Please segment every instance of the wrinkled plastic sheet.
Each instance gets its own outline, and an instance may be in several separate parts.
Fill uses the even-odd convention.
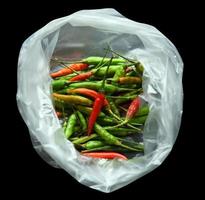
[[[43,159],[53,166],[62,168],[66,171],[78,181],[83,184],[94,189],[104,192],[111,192],[120,188],[138,179],[151,171],[160,165],[170,152],[177,137],[180,126],[182,113],[183,93],[182,83],[183,63],[178,51],[168,39],[154,27],[146,24],[135,22],[126,18],[113,9],[100,9],[98,10],[83,10],[62,18],[52,21],[29,37],[23,44],[20,52],[18,66],[18,82],[17,101],[19,110],[29,130],[33,145],[36,150]],[[145,152],[143,156],[124,161],[116,159],[112,160],[99,159],[94,159],[82,156],[75,149],[71,142],[65,138],[59,121],[57,117],[52,103],[51,92],[51,79],[49,75],[50,68],[49,63],[52,55],[64,57],[71,59],[81,59],[92,55],[101,56],[105,55],[102,49],[109,43],[112,49],[127,57],[138,60],[144,65],[145,69],[143,76],[143,85],[144,93],[142,97],[150,105],[150,112],[144,127],[143,137],[145,148]]]

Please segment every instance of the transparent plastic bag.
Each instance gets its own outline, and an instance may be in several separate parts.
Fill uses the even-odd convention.
[[[152,26],[132,21],[124,17],[119,13],[113,9],[101,9],[97,10],[83,10],[62,18],[53,21],[29,37],[22,46],[19,57],[18,68],[18,82],[17,101],[19,110],[23,118],[29,129],[30,134],[34,147],[43,159],[53,166],[62,168],[82,184],[97,190],[104,192],[111,192],[120,188],[136,180],[159,166],[167,156],[171,150],[176,139],[179,129],[181,121],[183,97],[182,79],[183,67],[183,63],[177,50],[174,46],[165,36]],[[149,115],[145,124],[143,136],[145,147],[145,152],[143,156],[134,158],[127,161],[117,160],[93,159],[81,156],[75,149],[71,142],[65,138],[61,126],[53,108],[51,96],[51,79],[49,75],[49,65],[50,59],[53,54],[61,57],[70,55],[74,58],[81,59],[91,55],[102,56],[104,53],[103,48],[108,42],[113,49],[127,57],[137,59],[144,65],[145,69],[143,76],[143,85],[144,93],[142,97],[149,103],[150,109]]]

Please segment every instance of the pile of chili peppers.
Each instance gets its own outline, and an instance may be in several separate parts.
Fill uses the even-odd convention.
[[[89,57],[77,62],[71,62],[67,60],[58,58],[52,58],[52,68],[60,67],[60,69],[50,73],[52,80],[52,92],[53,103],[58,117],[64,130],[65,137],[71,141],[79,152],[83,155],[95,158],[113,159],[115,158],[124,159],[128,159],[134,156],[143,154],[144,150],[142,135],[143,133],[143,127],[149,112],[149,108],[147,103],[141,99],[139,95],[143,93],[142,85],[143,65],[138,61],[133,61],[122,56],[115,52],[111,53],[119,57],[94,57]]]

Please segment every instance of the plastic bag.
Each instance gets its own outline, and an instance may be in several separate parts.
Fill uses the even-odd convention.
[[[17,101],[19,110],[23,118],[29,129],[30,134],[34,147],[43,159],[53,166],[62,168],[81,183],[91,188],[105,192],[111,192],[120,188],[130,183],[151,171],[161,164],[171,150],[177,136],[181,122],[183,95],[182,81],[183,63],[177,50],[174,46],[165,36],[152,26],[132,21],[124,17],[119,13],[113,9],[100,9],[98,10],[83,10],[51,22],[28,38],[22,46],[19,57],[18,68],[18,82]],[[77,152],[71,142],[65,138],[61,126],[53,108],[51,96],[51,79],[49,75],[49,62],[52,55],[69,56],[80,59],[92,55],[101,56],[104,54],[102,49],[108,42],[113,49],[127,57],[139,60],[145,66],[143,86],[144,92],[143,98],[149,103],[150,108],[150,112],[144,128],[143,138],[145,146],[145,151],[144,156],[134,158],[127,161],[116,160],[94,159],[83,157]]]

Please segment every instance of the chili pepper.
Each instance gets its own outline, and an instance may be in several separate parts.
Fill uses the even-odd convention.
[[[63,93],[67,91],[67,89],[82,88],[86,88],[90,89],[97,90],[97,91],[101,89],[102,85],[102,81],[94,81],[96,82],[92,81],[93,82],[89,81],[83,81],[85,82],[74,83],[70,83],[68,88],[63,89],[65,90],[59,91],[57,92],[62,93]],[[105,84],[104,88],[105,92],[110,93],[120,92],[133,91],[134,89],[125,88],[121,88],[110,84],[105,83]]]
[[[67,85],[65,84],[67,84],[69,83],[65,80],[53,80],[52,83],[52,87],[54,91],[56,91],[62,89]]]
[[[87,134],[90,135],[92,131],[93,127],[100,112],[102,107],[103,107],[104,101],[104,95],[100,94],[99,93],[97,98],[96,98],[94,102],[93,109],[89,117],[88,126],[88,130]]]
[[[91,152],[89,153],[81,153],[85,156],[89,156],[90,157],[97,158],[112,159],[117,158],[125,160],[128,160],[126,159],[128,158],[123,155],[119,153],[113,152]]]
[[[138,97],[136,97],[131,103],[127,111],[125,121],[120,124],[119,124],[115,126],[112,126],[116,128],[117,127],[119,127],[128,123],[130,119],[132,119],[137,112],[139,111],[140,103],[140,98]],[[141,131],[140,128],[139,130]]]
[[[129,65],[124,65],[120,64],[122,65],[110,65],[109,67],[109,71],[108,69],[107,75],[108,77],[112,77],[115,73],[115,72],[121,68],[123,68],[123,69],[127,67]],[[107,66],[103,66],[105,67],[101,67],[95,74],[95,76],[100,77],[104,76],[107,70]]]
[[[141,84],[142,81],[141,78],[137,77],[120,77],[117,81],[119,82],[117,83],[124,84]]]
[[[135,96],[143,92],[144,91],[140,88],[141,89],[134,90],[130,92],[126,93],[123,95],[119,97],[115,97],[109,96],[112,98],[117,98],[117,100],[115,100],[115,104],[116,104],[118,105],[134,99],[135,98],[137,97]]]
[[[89,57],[88,57],[79,61],[72,61],[72,63],[85,63],[89,65],[97,65],[99,63],[103,64],[108,62],[110,59],[111,58],[99,57],[95,56],[91,56]],[[123,59],[119,58],[115,58],[112,60],[112,64],[113,64],[116,65],[114,64],[126,63],[127,61]],[[68,61],[56,58],[52,59],[55,60],[56,60],[66,63],[71,63]]]
[[[82,127],[82,131],[85,132],[87,129],[87,125],[86,121],[84,117],[80,111],[76,111],[76,113],[80,121],[81,127]]]
[[[95,122],[94,129],[96,132],[107,144],[119,146],[123,147],[127,149],[135,151],[135,149],[126,145],[122,144],[116,137],[111,134],[106,130],[98,124],[96,123]]]
[[[128,109],[126,116],[126,120],[128,120],[134,117],[134,115],[138,112],[140,105],[140,99],[138,96],[137,98],[133,100]]]
[[[116,105],[122,104],[135,99],[137,95],[136,93],[135,95],[125,96],[127,97],[117,99],[114,101]]]
[[[52,78],[59,77],[59,76],[63,76],[73,73],[73,70],[77,71],[81,71],[88,68],[88,64],[82,63],[75,63],[77,64],[73,64],[68,67],[70,68],[64,68],[56,72],[50,74]]]
[[[103,57],[89,57],[87,58],[82,60],[83,63],[87,63],[91,65],[91,64],[94,65],[95,65],[102,61]],[[113,58],[111,65],[112,64],[126,63],[126,60],[119,58]],[[109,62],[110,58],[104,58],[103,63],[108,62]]]
[[[87,115],[90,115],[93,109],[90,107],[83,106],[79,105],[75,105],[77,106],[75,107],[83,113]],[[105,113],[101,112],[100,112],[99,115],[99,117],[103,117],[101,118],[106,117]]]
[[[78,104],[83,105],[90,106],[94,103],[91,100],[81,96],[73,95],[65,95],[54,93],[53,92],[53,97],[60,100],[64,101],[66,103],[74,104]]]
[[[84,136],[79,138],[79,139],[73,141],[73,144],[81,144],[86,142],[90,140],[98,137],[97,134],[93,134],[89,136]]]
[[[83,146],[83,147],[87,149],[91,149],[101,147],[105,145],[105,143],[99,140],[92,140],[90,141],[89,141],[81,146]]]
[[[73,134],[75,125],[76,125],[77,121],[76,115],[74,112],[71,116],[70,114],[69,120],[68,118],[67,126],[65,130],[65,134],[66,138],[68,138]]]
[[[91,97],[95,99],[98,97],[99,93],[94,90],[89,89],[85,88],[77,88],[75,89],[69,89],[68,88],[67,93],[75,94],[78,93],[76,94],[81,94]],[[104,101],[104,106],[108,105],[108,102],[105,98]]]

